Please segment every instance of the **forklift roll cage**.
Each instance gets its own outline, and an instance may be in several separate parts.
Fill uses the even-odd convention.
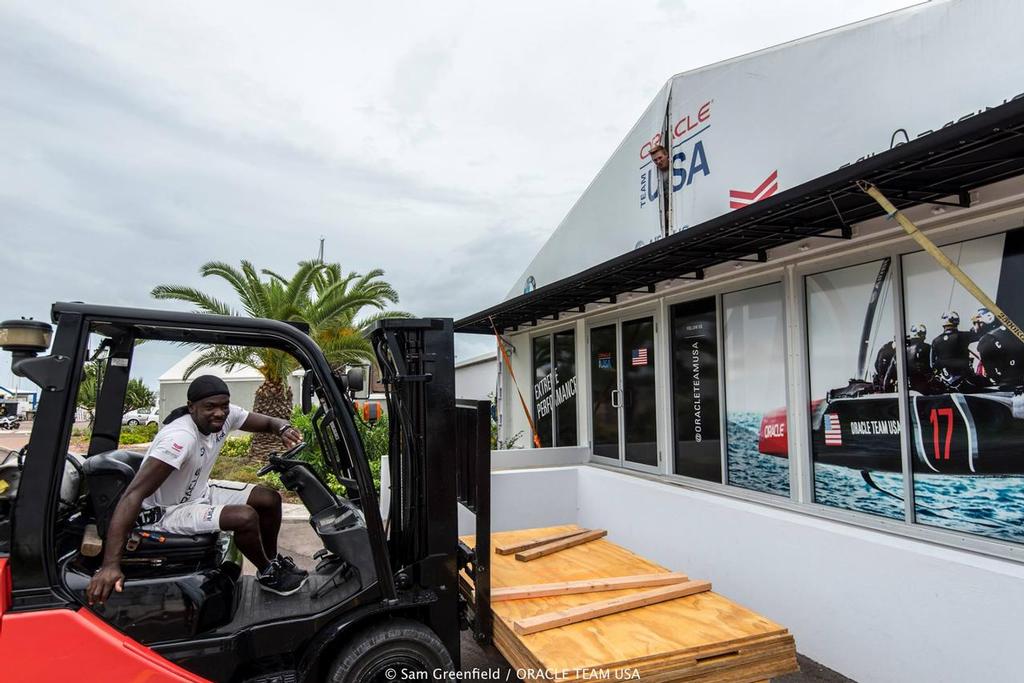
[[[489,402],[455,403],[451,319],[382,320],[371,337],[387,390],[390,425],[389,445],[392,491],[388,529],[383,523],[378,496],[343,379],[335,374],[320,349],[300,325],[261,319],[57,302],[50,313],[57,328],[49,355],[15,360],[20,372],[43,388],[15,503],[9,562],[12,582],[8,613],[81,608],[81,601],[62,584],[56,537],[61,482],[83,368],[90,360],[88,346],[91,333],[102,335],[108,352],[88,454],[93,455],[118,449],[122,409],[136,343],[142,340],[275,348],[293,355],[307,372],[302,392],[313,386],[320,400],[319,416],[328,413],[334,439],[345,452],[330,456],[324,447],[325,457],[364,515],[376,573],[376,586],[365,587],[347,610],[307,644],[303,660],[306,671],[334,639],[369,614],[411,614],[435,632],[459,667],[459,629],[471,625],[479,642],[490,640],[486,561],[458,543],[456,500],[464,500],[478,515],[477,541],[486,550],[489,538],[489,430],[480,421],[489,418]],[[460,604],[457,573],[464,569],[479,582],[475,605]],[[154,647],[174,661],[191,643]]]

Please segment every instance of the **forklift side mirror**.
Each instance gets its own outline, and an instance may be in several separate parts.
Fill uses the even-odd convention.
[[[357,393],[362,391],[364,387],[364,373],[362,367],[355,367],[349,369],[346,374],[348,390],[354,393]]]
[[[300,392],[301,394],[301,409],[304,414],[309,414],[312,410],[312,375],[311,371],[307,370],[302,379]]]

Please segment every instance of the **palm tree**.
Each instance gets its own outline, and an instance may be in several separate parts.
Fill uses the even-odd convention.
[[[266,269],[258,271],[249,261],[242,261],[240,270],[222,262],[208,262],[199,269],[202,277],[217,276],[228,282],[237,295],[244,315],[286,321],[301,321],[310,325],[310,334],[321,347],[332,367],[371,363],[373,358],[372,348],[365,334],[374,321],[383,317],[408,317],[407,313],[384,310],[387,305],[397,303],[399,298],[393,287],[381,279],[384,271],[375,269],[364,275],[353,272],[344,276],[339,264],[303,260],[290,278]],[[294,357],[278,349],[216,345],[206,347],[184,373],[186,378],[200,368],[219,365],[231,370],[240,365],[257,369],[264,380],[256,392],[253,409],[257,412],[286,419],[292,414],[293,395],[286,379],[299,366]],[[184,301],[193,304],[201,312],[225,315],[240,315],[235,309],[195,288],[175,285],[160,285],[151,290],[154,298]],[[253,438],[250,457],[263,457],[280,446],[275,436],[257,434]],[[377,309],[368,316],[358,317],[365,308]]]
[[[156,396],[154,392],[146,386],[143,380],[139,378],[133,378],[127,384],[123,410],[127,412],[156,405]]]

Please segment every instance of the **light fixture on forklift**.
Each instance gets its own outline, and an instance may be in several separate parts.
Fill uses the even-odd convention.
[[[49,348],[52,337],[52,326],[48,323],[28,318],[22,318],[18,320],[8,320],[0,323],[0,348],[11,353],[16,356],[32,356],[44,352]]]

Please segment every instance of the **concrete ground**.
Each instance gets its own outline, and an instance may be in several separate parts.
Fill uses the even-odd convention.
[[[304,508],[300,505],[291,505],[285,504],[284,521],[279,538],[279,549],[283,554],[291,555],[299,566],[310,570],[313,565],[312,554],[322,546],[306,519]],[[506,677],[510,667],[501,654],[492,646],[482,647],[476,643],[469,632],[463,632],[461,641],[463,654],[462,671],[471,671],[490,672],[496,669],[501,671],[498,681],[514,680],[514,676]],[[848,682],[852,680],[798,653],[800,672],[781,677],[773,680],[788,683],[839,683]],[[251,573],[253,568],[249,565],[246,572]]]
[[[0,449],[9,450],[17,450],[28,443],[32,427],[32,422],[22,422],[20,428],[12,431],[4,430],[0,430]]]

